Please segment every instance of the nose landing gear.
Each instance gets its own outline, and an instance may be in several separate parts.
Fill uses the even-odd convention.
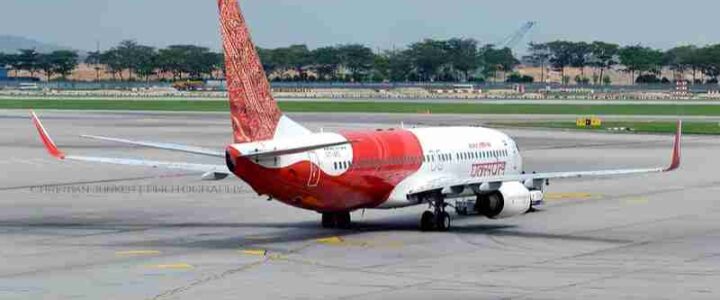
[[[338,212],[334,213],[322,213],[322,228],[328,228],[349,229],[351,226],[351,217],[350,212]]]
[[[451,221],[450,216],[445,209],[447,205],[442,197],[434,197],[429,203],[433,209],[432,211],[428,210],[422,214],[420,225],[422,231],[437,231],[444,232],[449,230],[451,226]]]

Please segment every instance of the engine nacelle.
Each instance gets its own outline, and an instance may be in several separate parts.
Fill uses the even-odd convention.
[[[478,196],[476,204],[476,209],[480,214],[493,219],[497,219],[508,218],[526,213],[531,207],[531,192],[527,189],[523,183],[517,182],[505,182],[497,192],[491,194]]]

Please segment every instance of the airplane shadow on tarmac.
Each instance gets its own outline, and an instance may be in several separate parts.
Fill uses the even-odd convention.
[[[106,220],[95,218],[91,220],[73,217],[52,219],[40,218],[24,219],[0,222],[0,237],[7,231],[37,231],[49,237],[109,237],[118,234],[117,242],[106,239],[99,243],[89,242],[89,244],[100,246],[121,247],[188,248],[233,249],[283,243],[306,242],[331,236],[344,237],[372,233],[419,232],[416,217],[400,216],[369,220],[361,220],[355,223],[352,229],[342,230],[320,228],[318,222],[310,221],[284,223],[234,222],[125,222],[116,220]],[[470,235],[504,237],[514,237],[534,239],[549,239],[567,241],[582,241],[612,243],[629,243],[633,241],[586,236],[575,234],[551,234],[521,230],[516,225],[490,224],[478,224],[474,217],[459,217],[450,232],[431,234]],[[188,230],[187,236],[173,233],[172,237],[149,239],[127,242],[128,238],[119,235],[157,230],[184,230]],[[248,233],[243,234],[228,232],[233,229],[250,229]],[[72,231],[83,231],[83,234],[72,234]],[[190,230],[216,230],[199,232]]]

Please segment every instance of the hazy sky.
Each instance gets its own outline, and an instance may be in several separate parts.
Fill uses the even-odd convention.
[[[249,22],[257,44],[266,47],[284,46],[294,43],[306,43],[312,47],[352,42],[387,49],[425,38],[471,37],[486,42],[498,42],[529,20],[540,22],[527,38],[536,42],[553,39],[590,40],[598,39],[628,44],[640,43],[651,46],[665,48],[688,43],[704,44],[720,42],[720,31],[718,27],[720,0],[686,0],[682,1],[648,0],[440,0],[241,0],[241,5]],[[134,39],[142,43],[158,46],[180,43],[192,43],[219,49],[216,0],[0,0],[0,34],[18,35],[85,50],[93,50],[98,40],[104,49],[124,39]]]

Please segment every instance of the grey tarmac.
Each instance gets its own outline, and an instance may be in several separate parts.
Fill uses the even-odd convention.
[[[537,212],[513,219],[493,220],[476,217],[455,217],[451,233],[421,233],[417,228],[424,207],[387,211],[366,210],[353,213],[355,228],[346,231],[320,229],[318,213],[299,210],[257,196],[238,179],[202,183],[198,174],[162,170],[54,161],[46,156],[25,111],[0,111],[0,237],[0,299],[294,299],[298,298],[323,299],[613,299],[636,298],[665,299],[717,299],[720,295],[720,212],[719,139],[711,136],[687,136],[683,146],[683,168],[675,173],[585,181],[553,181],[549,187],[548,204]],[[217,163],[210,158],[109,144],[79,138],[80,133],[172,142],[220,148],[231,139],[227,114],[39,111],[40,116],[57,144],[69,153]],[[528,172],[654,166],[669,163],[671,136],[513,129],[507,131],[522,147]],[[484,116],[456,116],[340,115],[300,114],[292,116],[317,131],[398,126],[459,125],[481,125]]]

